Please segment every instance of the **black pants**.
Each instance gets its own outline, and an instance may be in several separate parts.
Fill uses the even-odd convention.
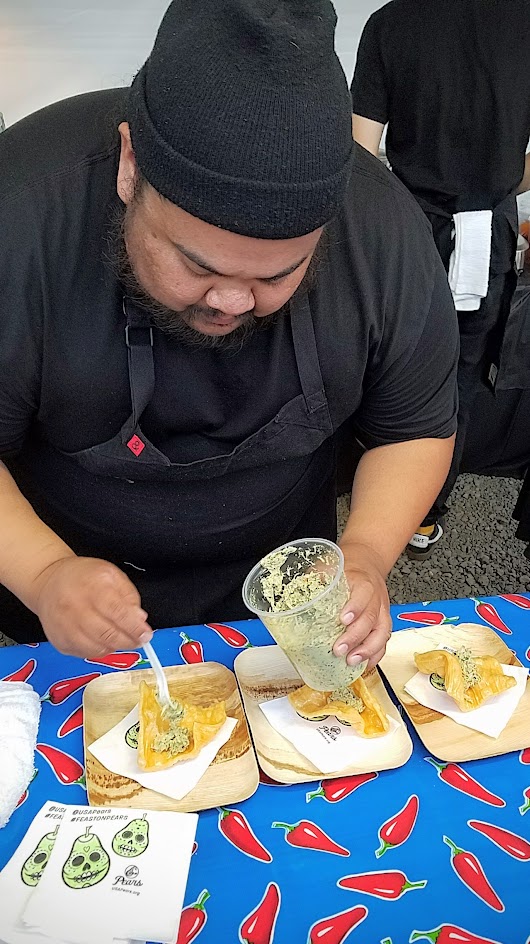
[[[447,513],[447,502],[457,479],[463,455],[466,435],[475,398],[488,379],[488,374],[492,362],[497,362],[513,295],[517,282],[514,268],[498,274],[491,273],[488,293],[477,311],[458,312],[460,343],[460,352],[458,368],[458,385],[459,401],[458,426],[454,453],[447,479],[430,511],[423,521],[423,526],[433,525],[440,517]],[[453,246],[451,237],[452,223],[427,213],[433,227],[433,236],[447,271]],[[505,255],[507,259],[513,258],[514,246],[512,232],[507,223],[505,237]],[[501,247],[496,245],[497,257]]]

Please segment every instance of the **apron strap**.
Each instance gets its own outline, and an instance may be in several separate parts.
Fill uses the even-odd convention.
[[[133,427],[136,427],[140,417],[153,396],[155,381],[154,359],[153,352],[153,330],[145,315],[134,308],[129,299],[125,297],[123,301],[123,309],[126,317],[125,338],[127,347],[130,391],[131,397]]]
[[[294,347],[302,391],[305,399],[308,411],[311,414],[327,405],[317,348],[313,322],[311,314],[307,292],[303,292],[292,300],[291,307],[291,323]]]

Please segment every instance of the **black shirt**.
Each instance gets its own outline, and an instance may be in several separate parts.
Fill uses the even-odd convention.
[[[530,70],[527,63],[530,46],[530,0],[393,0],[371,16],[361,38],[352,88],[352,112],[388,125],[386,149],[392,169],[414,194],[452,213],[463,210],[490,209],[516,190],[523,176],[525,152],[530,135]]]
[[[0,135],[0,357],[0,456],[24,455],[34,442],[42,442],[63,453],[74,453],[114,437],[131,412],[121,288],[103,261],[109,209],[116,200],[116,178],[119,143],[117,128],[125,90],[112,90],[70,98],[30,116]],[[354,415],[360,439],[369,446],[426,437],[447,437],[455,431],[455,375],[458,330],[447,282],[424,216],[401,184],[359,147],[343,211],[328,229],[328,248],[309,299],[333,430]],[[188,347],[155,330],[156,389],[141,426],[153,444],[178,463],[222,454],[271,420],[286,402],[299,394],[289,315],[283,315],[236,353]],[[131,512],[97,501],[102,481],[81,467],[75,474],[75,493],[64,513],[86,534],[108,535],[128,532],[132,556],[141,554],[142,542],[154,542],[160,523],[145,515],[131,527]],[[242,495],[242,504],[275,505],[275,468],[264,468],[261,497]],[[221,486],[205,487],[204,497],[217,521],[222,520]],[[126,487],[139,510],[142,503],[142,485],[131,482]]]

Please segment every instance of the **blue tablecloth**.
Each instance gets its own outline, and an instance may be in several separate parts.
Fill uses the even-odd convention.
[[[197,835],[198,848],[192,859],[185,904],[191,906],[202,896],[203,908],[187,914],[189,933],[179,936],[179,944],[231,944],[242,940],[247,944],[339,944],[380,944],[425,940],[440,944],[530,944],[530,865],[525,844],[530,838],[530,799],[530,751],[464,764],[460,767],[500,800],[494,806],[465,792],[465,775],[450,766],[437,770],[407,720],[415,752],[404,768],[383,772],[333,802],[328,784],[309,802],[306,794],[319,790],[319,783],[283,787],[261,784],[255,795],[237,807],[272,857],[270,862],[251,857],[232,845],[220,831],[218,810],[200,813]],[[526,666],[530,658],[530,609],[524,608],[524,599],[488,598],[489,609],[469,599],[392,607],[395,631],[420,624],[420,619],[400,620],[398,614],[420,613],[424,622],[436,621],[440,612],[455,622],[495,623],[495,611],[513,633],[503,637]],[[38,772],[25,799],[0,834],[0,869],[21,840],[29,823],[46,799],[73,804],[87,802],[83,785],[61,782],[79,777],[74,764],[63,758],[58,776],[42,754],[35,755]],[[57,681],[113,669],[58,655],[47,643],[35,648],[24,646],[0,650],[0,677],[6,677],[28,664],[26,674],[36,664],[28,681],[44,696]],[[59,737],[59,729],[81,704],[82,689],[78,689],[60,704],[44,700],[39,740],[82,762],[82,728]],[[347,857],[288,844],[284,828],[271,828],[274,821],[294,826],[302,821],[313,823],[351,853]],[[414,795],[420,800],[417,820],[407,839],[376,858],[381,827],[399,813]],[[205,660],[220,661],[231,668],[239,649],[229,645],[211,627],[185,627],[188,636],[201,644]],[[182,663],[180,628],[156,633],[156,648],[164,664]],[[457,872],[467,879],[478,861],[501,904],[493,907],[469,889]],[[272,642],[262,623],[254,620],[233,625],[256,646]],[[390,836],[400,840],[413,818],[413,799]],[[351,891],[338,886],[338,880],[349,875],[365,876],[353,882],[366,891]],[[444,836],[470,855],[454,859]],[[492,839],[468,825],[468,820],[485,822]],[[278,897],[280,902],[273,936],[268,930]],[[245,921],[266,896],[257,921]],[[491,826],[515,833],[519,840],[491,830]],[[458,782],[464,790],[452,787],[446,780]],[[427,884],[409,888],[405,882]]]

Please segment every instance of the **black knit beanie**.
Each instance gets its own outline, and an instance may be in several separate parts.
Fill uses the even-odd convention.
[[[228,231],[264,239],[290,238],[311,232],[331,219],[340,207],[349,176],[352,155],[351,102],[346,80],[334,48],[335,12],[330,0],[173,0],[165,15],[150,56],[131,86],[128,117],[136,160],[142,174],[159,193],[192,215]]]

